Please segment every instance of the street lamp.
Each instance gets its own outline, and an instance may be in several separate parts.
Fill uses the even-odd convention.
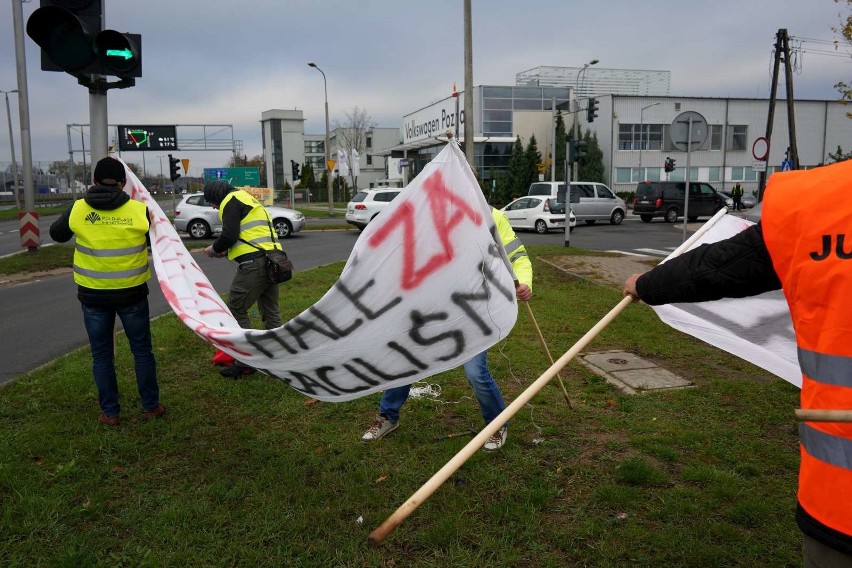
[[[654,106],[661,104],[660,102],[656,102],[641,108],[640,113],[640,128],[639,167],[640,173],[642,177],[642,181],[646,181],[647,176],[645,174],[642,170],[642,153],[645,142],[642,138],[644,131],[644,127],[643,114],[645,110]],[[649,142],[649,134],[646,138],[647,138]]]
[[[584,64],[582,68],[578,73],[575,83],[574,96],[574,118],[573,139],[576,146],[579,134],[579,123],[578,119],[579,107],[579,100],[578,93],[580,76],[589,66],[597,64],[600,60],[594,59],[589,62]],[[572,181],[577,181],[578,171],[578,163],[575,159],[573,163],[572,176]]]
[[[17,89],[13,90],[7,91],[1,91],[5,96],[5,100],[8,122],[10,147],[14,188],[14,193],[16,208],[20,210],[19,189],[19,183],[17,166],[15,157],[14,142],[14,137],[12,127],[12,121],[10,111],[9,99],[8,94],[13,93],[18,93]]]
[[[329,122],[328,102],[327,91],[327,83],[325,73],[313,62],[308,62],[308,66],[316,69],[322,74],[324,82],[325,106],[325,121],[326,125],[325,136],[325,158],[327,173],[328,212],[330,217],[333,215],[334,211],[332,192],[332,178],[331,173],[328,169],[328,165],[330,161]]]

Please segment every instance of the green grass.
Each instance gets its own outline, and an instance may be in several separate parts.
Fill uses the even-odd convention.
[[[556,382],[548,385],[513,419],[507,445],[496,454],[477,453],[377,548],[367,544],[367,536],[470,440],[440,436],[482,426],[478,407],[459,369],[429,379],[443,388],[439,400],[411,399],[404,408],[400,429],[381,442],[363,445],[358,439],[376,412],[378,394],[347,403],[304,405],[305,398],[278,382],[258,375],[237,382],[220,378],[209,361],[214,351],[171,315],[154,321],[153,332],[163,401],[169,412],[162,421],[141,422],[127,342],[120,342],[118,364],[124,423],[115,429],[100,426],[87,348],[62,358],[0,390],[0,566],[482,566],[686,566],[705,567],[800,566],[800,537],[793,518],[798,457],[796,421],[797,389],[740,360],[664,326],[646,305],[631,305],[596,338],[590,350],[627,349],[695,382],[694,388],[629,397],[618,393],[602,379],[573,361],[562,374],[575,408],[569,409]],[[562,354],[621,299],[618,289],[568,278],[535,259],[544,254],[574,254],[564,248],[529,246],[536,273],[533,311],[555,358]],[[491,369],[509,402],[549,366],[524,309],[511,336],[488,352]],[[312,304],[334,283],[343,264],[298,273],[281,291],[282,316],[291,317]]]

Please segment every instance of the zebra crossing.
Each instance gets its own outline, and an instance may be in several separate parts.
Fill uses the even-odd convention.
[[[665,258],[678,247],[665,247],[664,249],[644,248],[639,248],[627,250],[608,250],[607,252],[639,257],[658,257]]]

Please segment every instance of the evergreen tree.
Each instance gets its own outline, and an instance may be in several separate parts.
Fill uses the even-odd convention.
[[[542,160],[541,152],[537,149],[537,142],[535,136],[531,134],[525,153],[527,172],[525,182],[523,183],[520,195],[527,195],[530,184],[538,181],[539,170],[538,169],[539,165]]]
[[[555,137],[555,177],[556,181],[564,181],[567,179],[565,170],[566,158],[566,149],[568,138],[566,127],[561,111],[558,111],[556,116]]]
[[[585,164],[580,164],[578,177],[580,181],[584,181],[606,183],[604,177],[603,154],[599,145],[596,133],[592,133],[590,130],[586,130],[583,138],[587,145],[586,150],[587,156]]]
[[[295,187],[306,189],[313,191],[316,186],[316,181],[314,171],[310,163],[306,163],[302,166],[299,184]]]
[[[526,194],[528,186],[528,172],[527,161],[522,142],[518,136],[513,146],[512,153],[509,163],[505,186],[501,195],[504,197],[507,203],[516,197]]]
[[[838,145],[836,153],[832,154],[833,153],[828,153],[828,157],[831,158],[833,163],[841,162],[847,160],[852,159],[852,150],[848,153],[844,153],[840,145]]]

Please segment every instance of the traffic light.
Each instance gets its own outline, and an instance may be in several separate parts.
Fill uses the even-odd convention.
[[[598,100],[595,98],[590,98],[588,102],[587,111],[587,122],[591,124],[598,115]]]
[[[169,164],[170,180],[173,182],[182,176],[179,172],[180,163],[180,159],[175,158],[170,154],[168,156]]]
[[[675,166],[676,162],[673,158],[669,157],[667,157],[665,162],[664,165],[664,172],[669,173],[675,170]]]
[[[294,181],[296,181],[300,179],[300,165],[296,162],[293,160],[291,160],[292,176]]]
[[[577,140],[575,146],[576,150],[575,155],[575,161],[581,164],[585,164],[587,157],[587,142],[584,140]]]
[[[41,70],[65,72],[77,77],[87,74],[110,75],[122,78],[141,77],[141,36],[103,29],[103,0],[41,0],[40,5],[29,17],[26,28],[27,33],[41,48]]]

